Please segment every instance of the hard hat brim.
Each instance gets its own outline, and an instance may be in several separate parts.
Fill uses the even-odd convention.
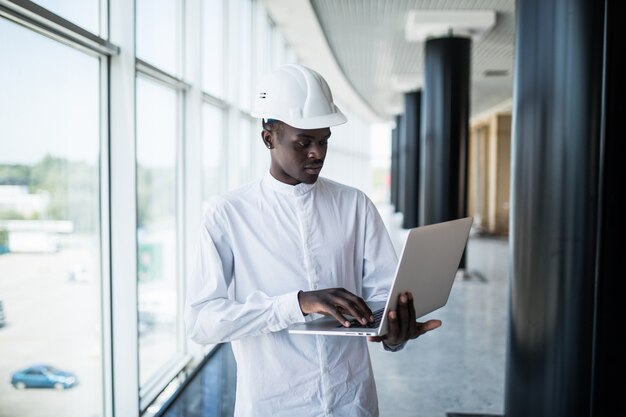
[[[302,129],[315,129],[331,127],[343,124],[347,122],[346,116],[336,107],[336,113],[316,117],[296,119],[288,117],[282,117],[278,115],[260,114],[253,112],[251,115],[258,118],[279,120],[295,128]]]

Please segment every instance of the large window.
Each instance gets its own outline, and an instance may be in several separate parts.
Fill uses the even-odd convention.
[[[178,351],[178,275],[177,200],[176,174],[177,149],[177,92],[168,87],[139,76],[137,80],[137,202],[138,304],[139,356],[139,375],[142,386],[166,367]]]
[[[0,20],[0,201],[0,417],[57,416],[103,416],[103,345],[100,198],[100,59],[44,37],[6,20]]]
[[[184,140],[181,124],[185,121],[182,106],[186,85],[182,78],[183,70],[183,2],[179,0],[136,0],[136,38],[139,75],[136,80],[136,182],[137,204],[137,281],[139,389],[141,409],[145,408],[185,364],[181,359],[185,350],[182,334],[182,261],[184,257],[181,227],[182,201],[185,197],[181,191],[181,151]],[[201,80],[192,80],[196,85]]]

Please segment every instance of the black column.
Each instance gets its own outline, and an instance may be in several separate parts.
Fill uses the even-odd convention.
[[[513,140],[512,147],[510,306],[505,395],[505,416],[510,417],[587,417],[591,415],[592,352],[599,181],[599,153],[601,133],[602,54],[603,36],[603,2],[584,0],[520,0],[517,5]]]
[[[458,37],[450,37],[427,40],[425,47],[425,75],[423,91],[422,122],[419,224],[424,225],[459,218],[466,215],[468,137],[469,133],[470,59],[471,39]]]
[[[624,214],[624,205],[620,202],[625,191],[624,182],[626,178],[624,119],[626,112],[626,77],[626,66],[623,57],[624,49],[623,42],[626,37],[626,7],[623,1],[610,0],[606,2],[606,52],[604,102],[606,111],[604,115],[604,135],[601,147],[600,160],[601,184],[599,249],[595,329],[593,401],[593,417],[626,416],[626,402],[624,398],[626,387],[624,380],[626,373],[626,350],[623,340],[624,318],[626,318],[626,303],[624,299],[626,292],[626,281],[624,277],[624,241],[626,234],[626,218]]]
[[[400,128],[398,122],[400,116],[396,116],[396,126],[392,129],[391,142],[391,156],[390,179],[390,203],[393,205],[395,213],[399,211],[398,198],[398,183],[399,163],[398,159],[399,153],[399,132]]]
[[[402,192],[404,196],[402,209],[403,217],[402,227],[406,229],[412,228],[418,226],[418,207],[419,185],[419,167],[421,112],[421,91],[406,93],[404,98],[405,106],[405,111],[403,119],[404,127],[404,140],[400,155],[403,160],[404,169],[403,188]]]
[[[405,146],[406,137],[405,133],[404,116],[402,113],[401,115],[397,116],[398,140],[398,152],[397,185],[397,203],[396,212],[401,212],[403,211],[405,195],[404,194],[405,170],[405,161],[402,155],[402,150]]]

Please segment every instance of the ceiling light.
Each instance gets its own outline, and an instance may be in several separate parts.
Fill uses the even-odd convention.
[[[492,10],[452,11],[439,11],[411,10],[408,14],[405,27],[405,37],[407,41],[416,41],[423,42],[429,38],[447,36],[451,34],[456,35],[468,36],[475,39],[483,35],[495,25],[496,17],[496,12]]]
[[[421,74],[413,73],[411,74],[392,74],[390,80],[390,86],[393,91],[402,92],[404,93],[417,90],[423,83],[423,77]]]

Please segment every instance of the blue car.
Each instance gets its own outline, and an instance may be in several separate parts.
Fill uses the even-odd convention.
[[[61,390],[75,386],[79,382],[73,373],[59,370],[49,365],[43,364],[37,364],[14,372],[11,379],[11,383],[16,389],[33,388],[52,388]]]

